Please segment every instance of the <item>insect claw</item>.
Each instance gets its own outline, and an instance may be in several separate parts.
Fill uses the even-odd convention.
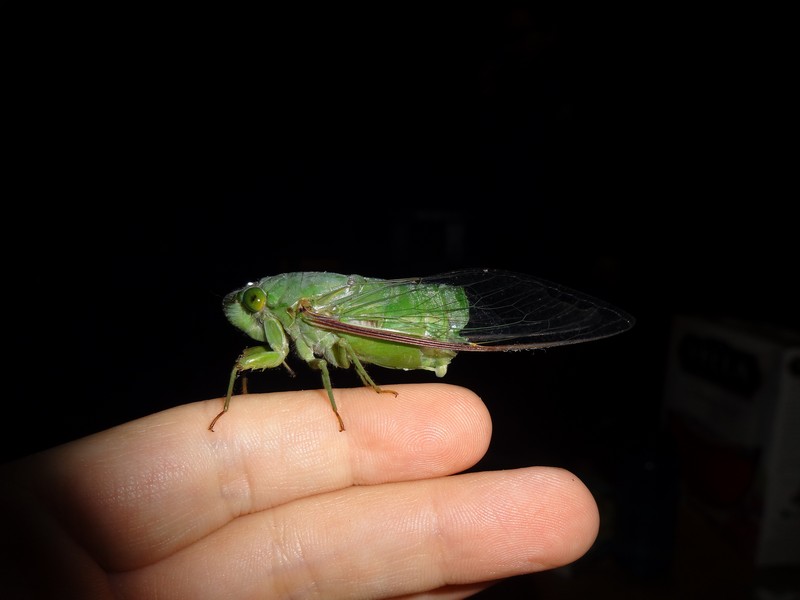
[[[213,428],[216,423],[221,416],[227,411],[223,410],[213,419],[208,428],[209,431],[214,432]]]

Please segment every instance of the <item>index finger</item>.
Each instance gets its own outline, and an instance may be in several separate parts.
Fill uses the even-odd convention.
[[[462,471],[478,461],[487,449],[492,427],[485,407],[471,391],[454,386],[438,384],[395,386],[399,399],[380,397],[367,388],[335,391],[342,411],[347,417],[348,430],[340,433],[323,392],[313,391],[235,397],[233,408],[211,433],[206,426],[219,409],[220,401],[191,404],[159,413],[46,452],[23,466],[30,471],[37,494],[63,516],[70,531],[109,570],[132,569],[176,552],[242,515],[271,508],[299,498],[346,487],[434,477]]]

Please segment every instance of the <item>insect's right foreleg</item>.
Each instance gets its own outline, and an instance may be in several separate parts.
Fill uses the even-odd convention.
[[[251,370],[261,370],[276,367],[285,363],[286,353],[267,349],[262,346],[256,346],[244,350],[237,360],[232,370],[230,377],[223,410],[213,419],[208,428],[211,432],[219,418],[229,410],[230,403],[235,383],[237,378],[241,372]]]

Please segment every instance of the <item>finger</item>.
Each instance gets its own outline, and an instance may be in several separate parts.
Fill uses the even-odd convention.
[[[369,389],[337,390],[341,410],[347,410],[349,429],[340,433],[323,392],[315,391],[236,398],[235,407],[213,433],[207,430],[210,414],[218,410],[218,402],[184,406],[142,419],[45,454],[32,469],[39,472],[40,494],[63,514],[73,534],[112,570],[127,569],[174,553],[241,515],[270,508],[306,496],[347,487],[438,476],[458,472],[476,463],[487,449],[491,427],[486,409],[477,397],[466,389],[445,385],[397,386],[398,398],[379,396]]]
[[[511,471],[466,474],[430,480],[357,487],[307,498],[264,512],[243,517],[160,564],[115,576],[112,582],[125,597],[143,597],[147,585],[156,585],[165,598],[272,597],[385,598],[471,584],[556,567],[576,560],[592,545],[598,530],[598,510],[587,488],[571,473],[554,468],[530,468]]]

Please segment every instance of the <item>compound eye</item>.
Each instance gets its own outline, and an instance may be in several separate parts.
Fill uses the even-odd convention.
[[[253,287],[244,291],[242,295],[242,304],[246,309],[252,313],[260,312],[265,306],[267,297],[266,293],[259,287]]]

